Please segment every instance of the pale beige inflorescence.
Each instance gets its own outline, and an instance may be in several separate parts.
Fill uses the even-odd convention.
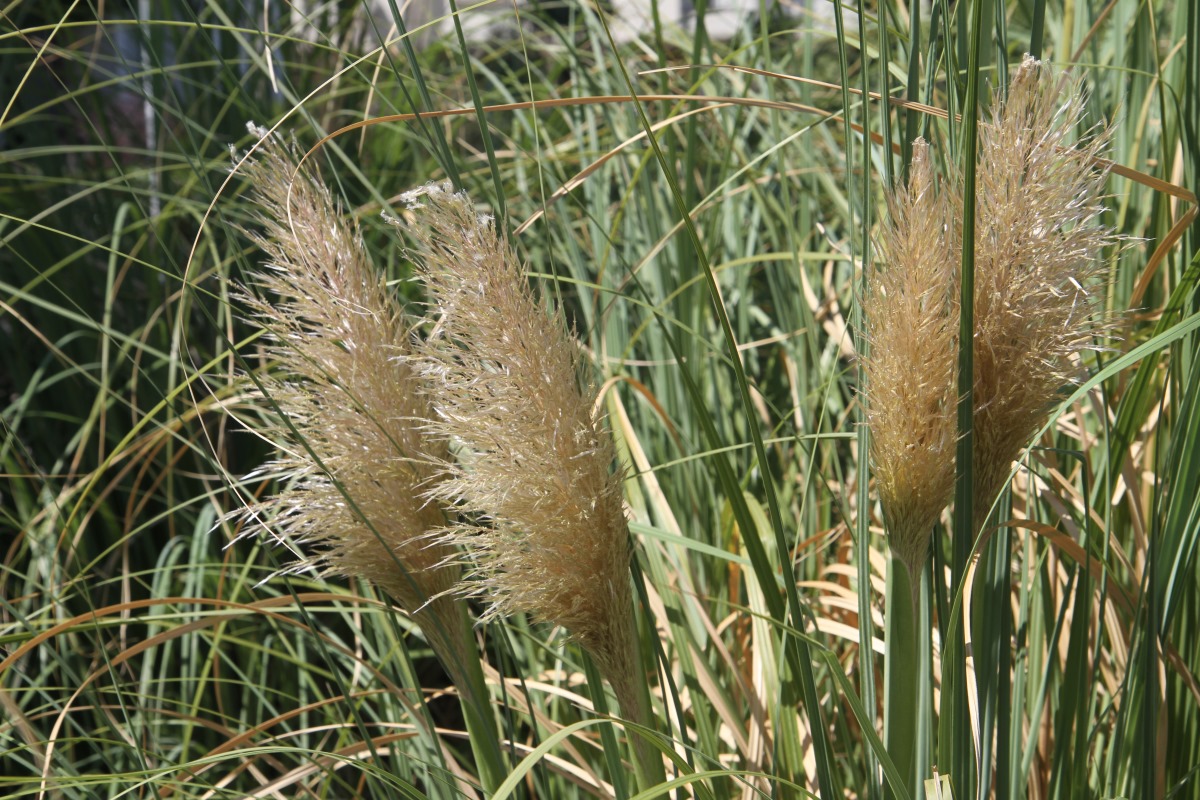
[[[973,404],[974,414],[973,475],[976,532],[1011,474],[1012,464],[1045,421],[1061,389],[1080,375],[1079,353],[1096,347],[1109,326],[1089,293],[1102,269],[1100,255],[1118,240],[1102,222],[1105,174],[1100,157],[1108,145],[1108,128],[1098,127],[1079,133],[1086,106],[1080,82],[1028,56],[1014,75],[1007,97],[994,99],[991,117],[980,125],[975,197]],[[865,361],[873,466],[893,548],[912,570],[924,564],[931,528],[953,493],[956,433],[958,302],[962,248],[963,178],[953,171],[941,185],[934,179],[927,144],[917,141],[909,186],[895,190],[889,198],[889,218],[881,234],[882,265],[872,273],[872,287],[863,304],[872,354]]]
[[[432,327],[412,362],[430,386],[436,415],[429,428],[451,444],[456,459],[444,464],[449,476],[430,492],[435,501],[451,504],[478,524],[449,527],[444,539],[467,553],[463,562],[475,579],[464,584],[464,591],[489,603],[487,617],[525,612],[537,620],[559,626],[588,651],[610,678],[617,672],[626,681],[633,667],[633,603],[629,576],[630,544],[612,440],[594,406],[596,394],[581,372],[580,353],[560,314],[549,314],[537,300],[511,247],[497,232],[489,218],[478,215],[467,197],[442,185],[429,185],[406,196],[415,218],[408,230],[418,243],[420,276],[426,287]]]
[[[933,525],[949,500],[955,482],[956,412],[956,363],[958,323],[958,251],[950,205],[933,172],[927,143],[919,139],[914,145],[909,185],[889,195],[889,224],[882,229],[880,248],[883,263],[873,269],[869,295],[864,299],[866,334],[872,348],[863,363],[870,394],[866,416],[872,432],[872,457],[877,487],[886,516],[890,546],[916,577],[923,566]]]
[[[1105,170],[1098,165],[1109,144],[1109,129],[1100,125],[1081,131],[1087,105],[1080,78],[1056,73],[1047,65],[1027,56],[1013,77],[1007,97],[980,127],[976,196],[978,222],[975,254],[974,459],[976,531],[1009,479],[1013,463],[1045,421],[1061,389],[1081,376],[1080,352],[1097,347],[1110,326],[1090,293],[1103,271],[1102,253],[1118,241],[1110,228],[1102,224]]]
[[[429,600],[446,592],[459,578],[459,569],[447,565],[448,547],[427,535],[446,526],[444,511],[424,497],[437,480],[432,462],[446,459],[445,445],[428,438],[422,428],[430,419],[429,397],[420,390],[420,378],[404,358],[410,349],[408,327],[396,302],[373,267],[358,234],[342,217],[323,182],[306,168],[297,172],[294,152],[268,136],[247,171],[263,229],[253,237],[270,259],[252,278],[261,295],[246,293],[245,299],[269,337],[268,352],[277,365],[261,376],[265,404],[283,415],[273,433],[286,455],[263,470],[284,472],[281,491],[241,513],[253,523],[246,532],[269,531],[299,545],[308,554],[293,569],[316,565],[326,573],[363,578],[388,593],[404,610],[429,617]],[[437,635],[436,625],[452,624],[453,614],[442,614],[426,633]]]

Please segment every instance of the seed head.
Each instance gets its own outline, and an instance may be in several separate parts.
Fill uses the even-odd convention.
[[[430,185],[408,195],[410,206],[421,210],[410,232],[419,244],[420,275],[426,287],[433,329],[417,349],[415,367],[429,384],[436,414],[428,428],[453,446],[456,458],[444,466],[450,476],[430,491],[436,501],[452,504],[478,524],[450,527],[443,540],[467,551],[464,563],[478,580],[464,584],[464,591],[491,603],[485,618],[524,611],[539,620],[563,627],[608,672],[630,669],[633,606],[628,571],[631,553],[612,441],[594,407],[595,392],[581,376],[579,350],[560,314],[547,315],[530,289],[517,258],[487,217],[479,216],[464,193],[452,193],[448,186]]]
[[[423,498],[437,480],[431,461],[445,459],[445,445],[430,441],[421,430],[430,417],[429,402],[406,356],[409,334],[402,314],[371,264],[360,236],[339,213],[325,185],[309,170],[296,171],[294,151],[269,138],[262,143],[262,155],[247,168],[263,231],[251,235],[270,259],[251,279],[262,294],[243,293],[254,317],[268,333],[269,352],[278,366],[262,377],[264,403],[278,410],[281,420],[273,432],[286,453],[263,470],[282,470],[286,475],[281,492],[241,512],[252,523],[247,533],[270,529],[311,552],[293,570],[315,565],[330,574],[360,577],[389,593],[405,610],[414,613],[455,584],[459,570],[441,564],[450,556],[446,545],[427,536],[445,525],[443,510]]]
[[[1091,292],[1102,272],[1101,254],[1118,240],[1102,222],[1105,170],[1096,166],[1109,142],[1110,129],[1096,126],[1079,134],[1086,103],[1080,79],[1057,74],[1047,65],[1027,56],[1016,72],[1005,100],[995,103],[991,119],[980,125],[976,197],[978,222],[975,257],[974,426],[974,470],[977,515],[984,515],[1009,478],[1012,463],[1047,418],[1061,389],[1080,377],[1079,354],[1094,348],[1110,326],[1097,307]]]
[[[1078,354],[1094,347],[1109,326],[1089,293],[1100,273],[1099,253],[1118,240],[1101,222],[1104,170],[1096,167],[1109,140],[1108,128],[1094,128],[1074,140],[1086,107],[1080,83],[1027,56],[1015,75],[1007,97],[994,100],[992,118],[980,125],[975,206],[973,390],[976,530],[1009,477],[1012,463],[1046,419],[1061,388],[1079,376]],[[863,303],[871,354],[864,360],[874,470],[893,548],[913,571],[925,561],[930,530],[953,492],[960,275],[964,178],[954,170],[940,187],[934,179],[925,142],[916,141],[910,183],[889,195],[889,217],[881,233],[882,264],[872,274],[871,291]]]
[[[957,248],[946,195],[936,182],[925,140],[916,140],[908,187],[899,187],[888,197],[888,222],[883,226],[880,244],[882,263],[877,262],[863,303],[870,354],[864,361],[869,397],[866,416],[872,432],[871,442],[874,473],[888,528],[890,546],[917,577],[926,557],[932,527],[953,493],[956,430]]]

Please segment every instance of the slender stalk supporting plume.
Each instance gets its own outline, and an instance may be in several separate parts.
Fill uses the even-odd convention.
[[[436,462],[446,459],[446,445],[425,436],[422,426],[430,420],[429,400],[405,355],[408,351],[408,330],[401,311],[372,266],[359,235],[344,221],[322,181],[309,171],[296,172],[294,154],[259,129],[250,128],[263,139],[261,156],[246,169],[264,230],[252,236],[270,260],[252,279],[265,298],[246,293],[245,299],[269,335],[269,351],[279,368],[260,378],[264,396],[284,417],[274,433],[287,454],[267,468],[287,473],[281,492],[243,511],[250,533],[262,531],[278,535],[310,552],[293,569],[316,565],[327,574],[362,578],[389,594],[418,624],[462,694],[474,745],[497,741],[488,729],[488,699],[465,605],[446,594],[460,577],[460,569],[450,564],[451,546],[428,536],[447,522],[440,505],[421,499],[437,481]],[[495,786],[504,776],[497,747],[477,755],[485,785]]]
[[[629,571],[631,553],[619,473],[613,471],[614,446],[594,407],[595,391],[582,388],[579,353],[560,314],[548,315],[534,297],[513,251],[485,217],[479,217],[466,196],[432,184],[408,195],[411,207],[425,206],[410,231],[421,247],[421,275],[428,291],[434,327],[419,349],[415,363],[434,391],[436,417],[430,428],[458,448],[457,460],[446,465],[450,476],[430,491],[435,500],[454,505],[480,524],[449,527],[445,540],[469,552],[464,562],[477,580],[463,584],[465,592],[490,603],[486,617],[521,613],[562,628],[587,651],[613,687],[624,717],[652,728],[647,685],[640,662]],[[634,735],[635,762],[643,789],[663,781],[661,754]]]
[[[994,500],[1008,482],[1013,462],[1046,420],[1060,389],[1079,376],[1078,353],[1092,347],[1108,326],[1089,293],[1103,266],[1098,256],[1118,239],[1101,221],[1105,171],[1095,166],[1110,142],[1109,129],[1097,126],[1075,141],[1086,108],[1080,78],[1055,74],[1048,65],[1027,56],[1012,80],[1007,99],[994,105],[993,118],[980,126],[977,177],[977,236],[975,257],[974,426],[975,534],[981,529]]]

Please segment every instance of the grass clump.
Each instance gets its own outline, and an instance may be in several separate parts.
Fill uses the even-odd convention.
[[[146,1],[133,4],[8,4],[0,18],[0,75],[15,76],[0,121],[0,795],[88,800],[98,797],[592,798],[923,797],[935,764],[956,798],[1184,797],[1193,791],[1200,745],[1200,506],[1196,199],[1200,6],[1194,3],[844,2],[845,18],[768,14],[739,22],[700,2],[682,25],[664,2],[642,27],[612,25],[604,4],[464,4],[434,23],[419,3],[338,4],[307,16],[276,4]],[[246,118],[295,132],[308,156],[245,132]],[[249,182],[229,173],[228,144],[254,148]],[[897,156],[916,140],[910,180],[896,185]],[[392,190],[434,183],[411,210]],[[945,482],[962,476],[950,526]]]

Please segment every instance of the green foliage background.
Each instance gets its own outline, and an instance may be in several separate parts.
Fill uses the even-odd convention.
[[[902,178],[910,140],[925,134],[941,159],[956,159],[970,63],[994,87],[1027,50],[1085,75],[1093,121],[1116,119],[1108,220],[1131,244],[1107,259],[1106,308],[1126,314],[1118,340],[1086,364],[1091,378],[1065,400],[999,512],[1018,523],[980,544],[970,581],[958,583],[970,543],[940,531],[921,655],[919,763],[941,765],[960,797],[1198,797],[1195,754],[1200,753],[1200,389],[1195,211],[1200,123],[1200,9],[1188,1],[986,0],[842,3],[846,16],[788,17],[767,3],[727,42],[706,37],[704,1],[687,31],[659,15],[638,40],[616,42],[596,8],[575,2],[481,8],[407,34],[395,2],[375,19],[354,3],[305,15],[269,2],[14,3],[0,7],[0,659],[0,786],[13,797],[448,797],[468,794],[473,769],[446,682],[420,636],[367,587],[270,576],[291,558],[285,549],[242,541],[223,515],[272,487],[270,477],[243,478],[273,452],[239,371],[269,369],[229,290],[260,258],[240,229],[256,225],[228,147],[249,148],[246,121],[277,125],[307,149],[347,125],[384,115],[414,115],[343,132],[312,153],[400,297],[418,303],[403,248],[380,218],[413,185],[449,178],[499,217],[544,295],[563,305],[592,357],[623,461],[646,604],[645,649],[660,662],[656,709],[674,748],[679,797],[884,796],[880,765],[883,538],[866,471],[855,362],[859,283],[889,183]],[[519,619],[479,629],[517,797],[629,795],[620,727],[596,722],[609,702],[578,651]],[[957,601],[970,628],[967,692],[941,694],[942,642]],[[469,43],[463,32],[491,12],[509,25]],[[948,119],[879,95],[952,112]]]

